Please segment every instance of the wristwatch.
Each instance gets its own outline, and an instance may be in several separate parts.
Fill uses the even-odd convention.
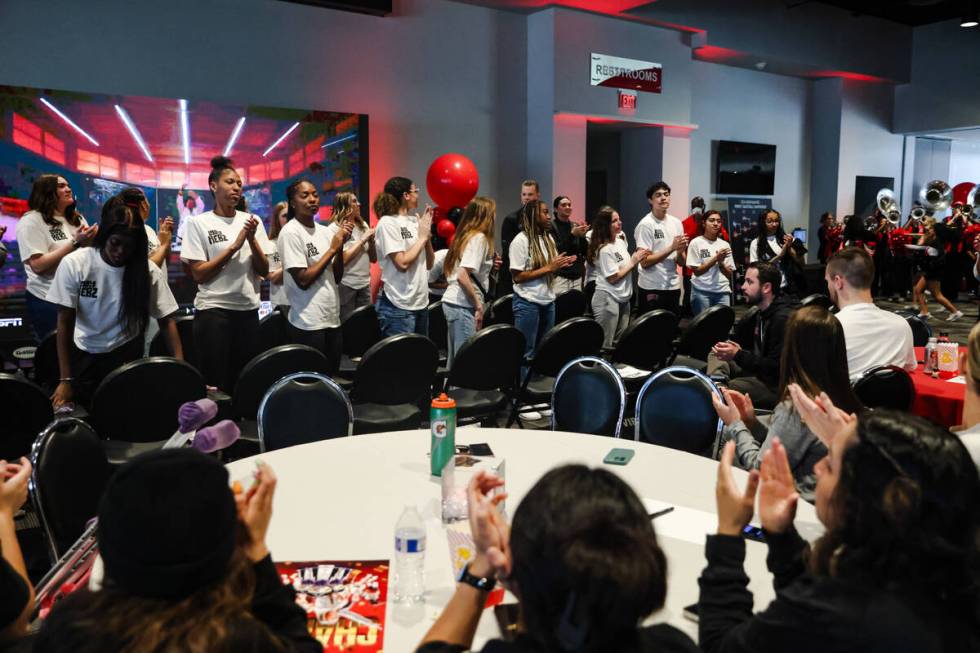
[[[496,578],[492,577],[479,577],[469,573],[470,563],[467,563],[463,568],[458,578],[458,582],[467,584],[481,591],[489,592],[493,590],[496,584]]]

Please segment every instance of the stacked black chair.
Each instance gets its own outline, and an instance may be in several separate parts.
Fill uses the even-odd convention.
[[[710,457],[716,452],[723,424],[713,407],[712,394],[722,397],[721,392],[706,376],[693,369],[675,366],[663,369],[653,374],[640,391],[636,407],[635,436],[636,440]]]
[[[352,435],[353,413],[349,399],[337,383],[326,375],[309,372],[301,372],[283,377],[271,387],[262,399],[257,416],[258,434],[261,451],[271,451],[296,445]]]
[[[422,407],[430,399],[438,361],[438,352],[431,340],[424,336],[412,333],[391,336],[382,340],[366,352],[355,371],[351,395],[354,417],[354,434],[372,433],[420,428],[422,421]]]
[[[890,365],[875,366],[867,371],[854,383],[854,390],[863,405],[868,408],[886,408],[906,411],[910,410],[916,394],[914,384],[910,375],[904,369]]]
[[[457,419],[459,423],[473,421],[491,422],[495,416],[507,408],[508,400],[515,394],[525,345],[525,338],[519,330],[512,326],[504,324],[497,324],[480,330],[462,346],[455,356],[447,380],[447,393],[456,401]]]
[[[184,403],[206,397],[206,385],[200,373],[187,362],[167,357],[149,357],[125,364],[107,375],[95,390],[90,407],[90,420],[95,429],[105,440],[103,444],[110,463],[118,466],[141,452],[160,448],[178,428],[178,409]]]
[[[258,337],[259,351],[264,352],[274,348],[287,344],[287,317],[281,313],[277,307],[269,313],[261,318],[259,322]]]
[[[926,320],[919,318],[915,312],[900,310],[895,312],[906,320],[912,330],[913,338],[913,345],[916,347],[925,347],[928,343],[929,338],[933,336],[931,327]]]
[[[489,310],[487,313],[484,322],[485,326],[500,324],[514,324],[513,305],[512,307],[513,294],[509,294],[496,299],[492,304],[492,317]]]
[[[581,290],[573,289],[557,296],[555,303],[555,323],[559,324],[571,318],[583,316],[586,312],[585,294]]]
[[[613,364],[628,365],[637,369],[651,372],[663,366],[672,353],[679,319],[673,312],[657,308],[640,316],[632,321],[613,348],[610,359]],[[650,374],[639,377],[624,379],[624,383],[630,392],[638,391]]]
[[[370,304],[354,310],[341,325],[343,355],[338,376],[351,379],[358,362],[367,350],[380,341],[382,336],[375,306]]]
[[[53,565],[85,531],[86,522],[97,515],[99,502],[112,470],[101,442],[93,429],[87,423],[75,418],[63,417],[54,421],[41,432],[34,444],[31,454],[33,469],[30,487],[32,502],[42,524],[48,544],[48,552]]]
[[[556,377],[552,398],[552,430],[619,437],[626,405],[626,389],[619,374],[613,366],[601,358],[588,356],[575,359],[567,364]]]
[[[707,358],[713,346],[720,341],[727,340],[735,319],[735,314],[731,307],[723,305],[716,305],[701,313],[692,320],[680,335],[671,364],[688,367],[703,371],[707,366]]]
[[[173,318],[177,328],[183,351],[184,360],[193,362],[198,360],[196,354],[196,350],[194,346],[193,331],[193,315],[181,315]],[[151,356],[173,356],[169,343],[166,337],[166,333],[161,330],[154,337],[151,342],[149,352]]]
[[[53,393],[57,385],[60,374],[57,349],[56,332],[51,332],[43,338],[36,348],[34,358],[33,379],[45,392]]]
[[[513,400],[511,414],[507,423],[508,427],[516,421],[520,424],[519,413],[521,405],[534,405],[550,401],[555,379],[560,371],[570,361],[581,356],[594,356],[600,354],[603,338],[602,327],[593,319],[582,317],[568,319],[552,328],[541,340],[531,358],[527,362],[530,371]]]
[[[812,294],[802,299],[800,303],[801,307],[813,305],[821,306],[829,310],[835,307],[835,306],[828,295],[816,293],[818,294]]]
[[[3,415],[3,424],[0,430],[0,459],[15,462],[21,457],[29,455],[33,444],[38,434],[53,419],[53,412],[49,395],[36,384],[17,374],[0,373],[0,415]]]

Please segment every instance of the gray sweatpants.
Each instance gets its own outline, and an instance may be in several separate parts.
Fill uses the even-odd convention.
[[[630,301],[626,300],[622,302],[617,301],[614,297],[604,290],[597,289],[593,296],[591,304],[592,312],[595,319],[601,326],[604,334],[603,348],[611,348],[628,326],[630,314]]]

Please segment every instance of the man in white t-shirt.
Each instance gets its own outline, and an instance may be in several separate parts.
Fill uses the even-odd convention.
[[[680,314],[681,276],[678,272],[678,264],[683,266],[688,243],[680,220],[668,214],[671,191],[666,182],[660,181],[648,187],[646,195],[652,211],[641,219],[634,231],[634,237],[637,249],[645,249],[649,252],[640,263],[638,276],[639,298],[639,310],[641,314],[659,308]]]
[[[916,369],[916,360],[913,348],[913,335],[910,325],[901,316],[881,309],[874,305],[870,288],[874,278],[874,264],[872,258],[862,249],[852,247],[837,252],[827,263],[825,274],[829,296],[840,309],[836,316],[843,328],[846,344],[849,373],[852,382],[860,378],[868,370],[879,365],[893,365],[911,372]]]

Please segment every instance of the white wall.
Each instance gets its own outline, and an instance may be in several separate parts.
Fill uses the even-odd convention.
[[[948,179],[952,186],[964,182],[980,183],[980,141],[952,141],[950,155],[950,166]]]
[[[692,122],[699,126],[691,134],[690,194],[725,199],[713,193],[715,186],[712,141],[729,140],[772,144],[776,145],[776,170],[773,205],[781,211],[788,226],[806,225],[809,211],[810,137],[807,116],[809,82],[801,79],[695,61],[692,70]],[[686,213],[687,207],[674,206],[674,214]]]

